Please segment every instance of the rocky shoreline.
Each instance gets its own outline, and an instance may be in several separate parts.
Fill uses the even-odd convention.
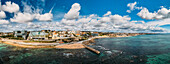
[[[69,49],[77,49],[86,48],[82,45],[85,44],[88,42],[91,43],[89,42],[94,42],[94,39],[99,38],[107,38],[105,37],[93,37],[91,38],[90,38],[87,40],[77,42],[67,43],[69,44],[64,44],[50,43],[25,43],[21,40],[19,40],[5,39],[1,38],[0,42],[3,43],[14,46],[18,47],[27,48],[54,48]]]
[[[26,43],[21,40],[17,40],[7,39],[1,38],[0,42],[3,43],[14,46],[18,47],[27,48],[52,48],[67,49],[77,49],[86,48],[82,45],[90,45],[90,43],[94,43],[95,42],[94,39],[102,38],[106,38],[119,37],[125,37],[136,36],[138,35],[131,34],[133,35],[129,35],[115,36],[97,36],[89,38],[89,39],[77,42],[73,42],[65,44],[50,43]]]

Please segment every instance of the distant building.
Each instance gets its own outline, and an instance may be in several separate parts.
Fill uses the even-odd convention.
[[[34,32],[30,32],[29,35],[28,40],[47,40],[48,38],[48,33],[39,31],[32,31]]]
[[[46,32],[47,33],[51,31],[52,30],[41,30],[41,32]]]
[[[75,35],[77,36],[81,36],[81,32],[78,30],[79,31],[75,31]]]
[[[24,39],[27,39],[28,33],[27,35],[27,31],[23,30],[24,31],[14,31],[14,37],[19,38],[20,37]]]
[[[74,37],[73,32],[71,31],[57,31],[59,32],[55,31],[53,32],[52,33],[52,39],[59,39],[63,38]]]
[[[0,36],[3,36],[3,32],[0,32]]]
[[[58,39],[59,37],[59,32],[54,31],[53,33],[52,31],[52,39]]]
[[[45,33],[48,33],[48,39],[52,39],[53,35],[53,32],[55,31],[50,31]]]
[[[7,35],[14,35],[14,33],[12,32],[7,32]]]
[[[14,34],[14,32],[7,32],[3,33],[5,32],[0,32],[0,36],[13,36]]]
[[[91,32],[91,35],[94,36],[99,36],[99,33],[97,32]]]

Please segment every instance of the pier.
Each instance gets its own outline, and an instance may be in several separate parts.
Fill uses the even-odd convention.
[[[83,45],[85,48],[97,54],[100,54],[100,51],[96,50],[93,48],[89,47],[85,45]]]

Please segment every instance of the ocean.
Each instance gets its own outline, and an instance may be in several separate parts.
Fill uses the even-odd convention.
[[[105,38],[95,39],[95,43],[93,43],[90,45],[88,46],[92,47],[101,52],[99,55],[92,52],[86,49],[77,49],[73,50],[61,49],[54,49],[56,48],[50,49],[46,48],[42,49],[34,49],[22,48],[8,45],[1,43],[0,44],[0,64],[170,64],[170,34],[157,34],[153,35],[142,35],[130,37],[126,37],[110,38]]]

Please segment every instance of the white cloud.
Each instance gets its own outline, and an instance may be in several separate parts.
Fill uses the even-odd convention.
[[[139,12],[137,14],[137,15],[144,19],[161,19],[170,18],[170,8],[169,10],[163,7],[162,8],[158,10],[159,11],[152,13],[153,12],[148,12],[150,11],[146,8],[144,8]]]
[[[30,5],[29,5],[25,2],[22,1],[23,9],[24,12],[27,13],[33,13],[33,11],[34,7]]]
[[[163,7],[162,8],[158,10],[158,14],[163,15],[168,15],[166,14],[170,13],[170,8],[169,10]]]
[[[139,13],[136,14],[139,16],[144,19],[151,19],[155,18],[156,14],[157,13],[150,13],[147,8],[142,9]]]
[[[50,13],[46,13],[44,14],[40,15],[42,14],[37,14],[35,18],[39,20],[40,21],[52,21],[53,16],[54,15]]]
[[[98,14],[92,14],[88,17],[93,18],[99,17],[96,15]]]
[[[33,21],[35,16],[29,13],[24,13],[18,12],[20,13],[15,14],[13,18],[10,18],[11,23],[12,22],[16,22],[21,23],[29,22]]]
[[[9,24],[9,21],[7,20],[0,19],[0,24]]]
[[[53,17],[53,14],[52,13],[38,14],[40,13],[36,14],[27,13],[23,12],[25,13],[18,12],[20,13],[15,14],[13,18],[10,19],[11,23],[12,22],[24,23],[31,22],[35,19],[36,19],[40,21],[52,21]]]
[[[43,9],[35,8],[31,5],[28,5],[27,2],[22,2],[24,1],[21,2],[23,6],[23,12],[28,13],[35,14],[37,14],[40,13],[38,14],[42,13]],[[37,4],[37,6],[38,6],[38,5]]]
[[[131,21],[131,22],[136,23],[140,22],[138,23],[143,23],[144,24],[146,22],[142,21]]]
[[[106,16],[111,15],[111,11],[108,11],[107,13],[102,16]]]
[[[24,13],[28,13],[32,15],[33,16],[35,17],[32,19],[36,19],[40,21],[52,21],[53,17],[53,14],[51,13],[54,6],[52,8],[49,12],[50,13],[46,13],[42,14],[40,13],[44,10],[37,8],[36,10],[32,5],[28,5],[26,2],[22,2],[22,3],[24,7]],[[45,0],[42,0],[42,2],[45,2]]]
[[[159,26],[166,25],[170,25],[170,18],[168,18],[166,19],[154,21],[151,21],[146,24],[150,25]]]
[[[91,25],[99,24],[99,21],[97,19],[93,19],[88,23]]]
[[[126,12],[131,13],[131,10],[127,10]]]
[[[130,10],[134,10],[135,6],[137,3],[138,2],[133,2],[135,3],[131,3],[127,4],[127,7],[130,7]]]
[[[109,32],[107,31],[116,32],[153,32],[155,31],[164,32],[165,30],[159,27],[155,27],[154,25],[146,24],[138,24],[132,23],[134,22],[129,20],[131,19],[127,16],[113,15],[110,16],[114,16],[114,18],[112,17],[107,17],[108,18],[104,20],[106,22],[101,22],[102,18],[106,18],[106,17],[103,17],[91,18],[88,16],[85,18],[80,18],[77,20],[71,20],[63,19],[59,22],[36,22],[35,24],[35,22],[24,24],[18,24],[12,25],[12,28],[14,29],[10,29],[7,25],[7,29],[12,30],[10,31],[17,30],[22,30],[20,29],[29,30],[40,30],[44,29],[49,30],[68,30],[66,29],[73,30],[80,30],[97,31],[104,31]],[[119,19],[114,19],[116,18],[121,18]],[[137,22],[141,22],[139,21],[134,21]],[[1,30],[3,29],[0,29],[0,31]],[[108,20],[109,19],[111,20]],[[0,26],[1,27],[1,24]]]
[[[161,19],[170,18],[170,9],[165,8],[162,6],[161,5],[161,10],[160,8],[157,12],[155,11],[154,13],[150,12],[149,11],[147,8],[143,7],[139,7],[137,6],[137,2],[133,2],[135,3],[131,3],[127,4],[127,8],[128,7],[131,9],[126,11],[126,12],[131,13],[131,11],[135,10],[136,9],[141,10],[141,11],[137,13],[137,15],[144,19],[150,20],[155,19]]]
[[[133,2],[135,3],[131,3],[127,4],[127,8],[128,7],[131,9],[126,11],[126,12],[131,13],[131,11],[136,10],[134,9],[142,10],[136,14],[141,17],[143,19],[151,20],[156,19],[158,20],[163,19],[170,18],[170,9],[164,8],[163,6],[159,6],[162,8],[160,9],[156,12],[155,10],[154,13],[150,12],[149,11],[147,8],[143,7],[139,7],[137,6],[137,2]]]
[[[125,23],[130,20],[132,19],[128,16],[122,16],[115,14],[117,15],[111,15],[110,17],[112,21],[110,22],[117,23]]]
[[[62,23],[66,25],[75,25],[76,24],[76,20],[72,20],[62,19],[61,22]]]
[[[65,19],[72,19],[70,20],[74,19],[77,19],[79,16],[79,12],[80,14],[79,9],[80,11],[81,7],[79,3],[74,3],[71,8],[68,12],[68,14],[67,12],[64,16]]]
[[[111,12],[109,11],[101,17],[100,17],[96,14],[92,14],[88,16],[79,16],[80,4],[76,3],[75,2],[72,6],[72,8],[65,14],[63,19],[59,22],[31,22],[35,19],[39,20],[40,21],[51,21],[53,17],[53,14],[50,12],[52,11],[51,9],[49,13],[45,13],[43,14],[39,12],[36,11],[41,9],[30,10],[35,7],[29,6],[28,5],[24,7],[24,11],[23,13],[21,12],[15,13],[14,17],[9,20],[12,22],[17,22],[19,23],[6,25],[0,25],[0,28],[4,28],[5,26],[5,29],[0,29],[2,31],[11,30],[9,31],[18,30],[23,30],[21,29],[28,30],[40,30],[44,29],[49,30],[68,30],[66,29],[73,30],[83,30],[96,31],[100,31],[123,32],[153,32],[157,31],[161,32],[165,31],[164,29],[159,27],[155,27],[155,25],[148,24],[144,23],[144,21],[131,21],[131,17],[124,15],[126,16],[117,15],[119,14],[111,15]],[[146,15],[151,12],[146,10],[143,11]],[[160,9],[159,14],[167,14],[166,12],[162,12]],[[135,7],[136,3],[133,9],[141,9],[137,7]],[[141,22],[143,23],[138,24],[135,22]],[[5,22],[5,21],[4,19],[3,21],[4,23],[1,24],[4,24]],[[7,22],[6,20],[6,23],[7,24],[9,23],[9,21]],[[164,10],[162,11],[167,11],[165,10]],[[141,16],[143,15],[142,13]]]
[[[53,8],[51,9],[49,13],[47,13],[41,14],[42,10],[37,8],[36,10],[33,6],[29,5],[28,6],[26,2],[22,2],[22,3],[24,7],[23,11],[24,9],[24,12],[19,12],[15,14],[13,18],[10,18],[11,23],[12,22],[23,23],[31,22],[36,19],[40,21],[52,21],[53,17],[53,14],[51,13]]]
[[[87,23],[92,19],[89,17],[87,18],[82,18],[78,19],[77,23]]]
[[[127,6],[128,7],[131,9],[126,11],[126,12],[131,13],[131,11],[132,11],[136,9],[141,10],[139,9],[143,9],[143,7],[137,7],[136,4],[137,6],[137,2],[133,2],[135,3],[128,3]]]
[[[135,4],[138,4],[135,2],[133,3],[129,3],[127,6],[131,9],[126,11],[126,12],[131,13],[131,11],[135,10],[136,9],[140,10],[141,11],[136,14],[143,19],[152,20],[156,19],[156,21],[151,21],[147,23],[146,23],[143,21],[130,21],[133,23],[139,23],[139,22],[147,24],[147,27],[149,29],[154,30],[155,28],[155,30],[159,29],[157,30],[161,29],[163,29],[157,26],[168,25],[170,24],[169,20],[170,18],[170,9],[164,8],[166,7],[161,6],[161,9],[157,10],[159,11],[150,12],[147,8],[143,7],[139,7]],[[158,27],[153,27],[156,26]],[[146,28],[146,27],[142,27],[145,28]]]
[[[20,8],[19,7],[17,3],[16,5],[13,1],[11,4],[11,1],[5,2],[6,4],[7,5],[2,5],[2,10],[10,13],[14,13],[18,12]]]
[[[0,11],[0,19],[5,18],[6,18],[6,15],[4,11]]]
[[[0,11],[1,9],[1,0],[0,1]]]
[[[154,25],[145,24],[145,22],[143,21],[129,21],[132,19],[128,16],[122,16],[117,14],[115,15],[110,15],[106,17],[105,16],[101,17],[96,16],[98,15],[93,14],[91,15],[83,17],[85,16],[83,16],[76,20],[75,19],[73,20],[62,19],[61,23],[57,23],[58,26],[60,26],[56,29],[61,29],[68,30],[66,29],[73,30],[88,30],[92,31],[90,30],[97,31],[107,31],[122,32],[164,32],[165,30],[165,29],[158,27],[152,26]],[[140,24],[138,23],[136,25],[136,22],[141,22]]]
[[[111,18],[109,17],[102,17],[100,21],[101,22],[110,22],[111,20]]]

